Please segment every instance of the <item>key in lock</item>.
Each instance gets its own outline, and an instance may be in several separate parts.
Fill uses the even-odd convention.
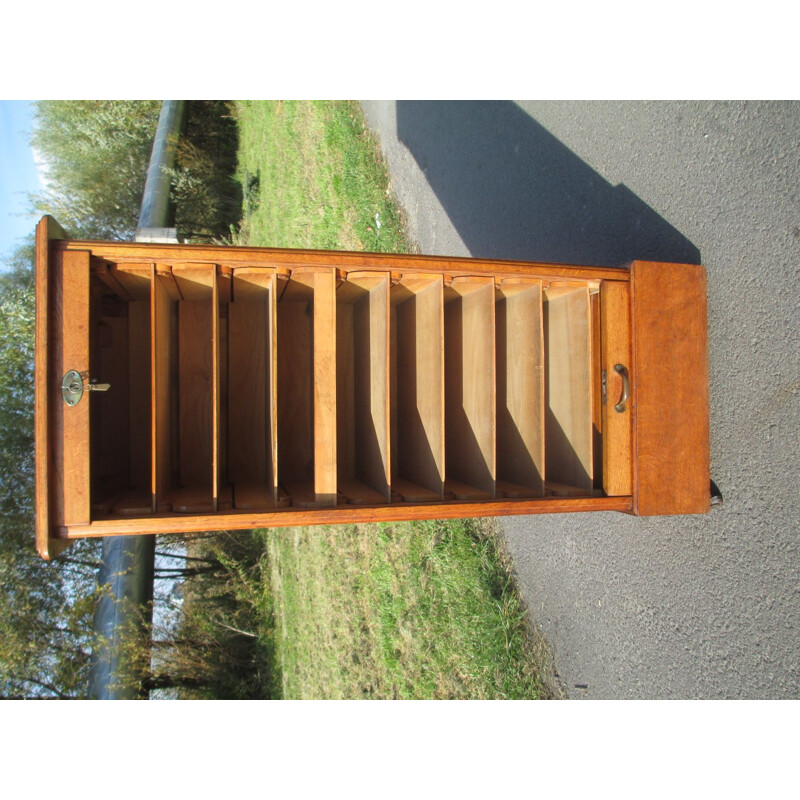
[[[61,387],[63,399],[66,405],[71,406],[75,406],[82,398],[84,391],[108,391],[111,385],[107,383],[99,383],[95,380],[90,379],[87,372],[79,372],[76,370],[69,370],[64,376]]]

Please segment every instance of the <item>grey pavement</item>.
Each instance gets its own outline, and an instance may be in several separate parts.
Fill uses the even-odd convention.
[[[394,190],[407,215],[408,231],[422,253],[618,265],[636,258],[703,263],[708,270],[711,452],[711,472],[725,503],[704,516],[638,518],[613,512],[505,518],[501,525],[527,605],[550,645],[567,694],[571,698],[800,698],[800,483],[800,103],[627,102],[511,102],[475,103],[362,101],[369,127],[379,136]]]

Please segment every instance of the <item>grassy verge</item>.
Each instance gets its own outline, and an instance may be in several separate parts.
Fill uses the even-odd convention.
[[[490,524],[466,520],[261,530],[267,557],[258,605],[263,624],[260,641],[270,649],[271,696],[291,698],[536,698],[542,694],[537,661],[524,613]],[[249,102],[237,106],[240,139],[238,177],[243,187],[244,217],[234,243],[267,246],[402,252],[410,250],[402,230],[402,218],[390,195],[386,171],[356,103],[307,103]]]
[[[274,602],[275,648],[273,670],[282,697],[307,698],[493,699],[498,698],[537,698],[541,692],[531,656],[524,612],[489,532],[473,520],[456,520],[277,530],[266,533],[269,564],[269,589]]]
[[[401,217],[389,193],[386,173],[376,156],[378,149],[365,128],[359,106],[350,102],[244,102],[237,105],[240,138],[238,176],[244,190],[244,218],[235,243],[265,246],[322,249],[362,250],[376,252],[407,252],[407,243],[402,230]]]

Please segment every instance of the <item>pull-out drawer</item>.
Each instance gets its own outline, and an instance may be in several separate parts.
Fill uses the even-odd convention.
[[[37,229],[37,348],[36,385],[37,546],[44,557],[56,555],[71,538],[359,521],[609,510],[646,514],[703,512],[709,505],[705,282],[702,267],[641,262],[619,269],[433,257],[65,240],[49,217]]]

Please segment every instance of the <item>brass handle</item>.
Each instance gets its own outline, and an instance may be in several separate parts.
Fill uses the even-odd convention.
[[[615,405],[614,410],[619,413],[623,413],[626,409],[626,404],[630,394],[630,387],[628,368],[621,364],[616,364],[613,369],[621,376],[623,383],[622,393],[617,404]]]

